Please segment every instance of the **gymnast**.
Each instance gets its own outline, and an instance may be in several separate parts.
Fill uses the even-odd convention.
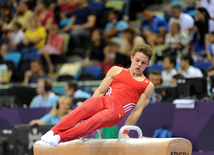
[[[141,115],[144,108],[147,106],[154,91],[154,85],[144,76],[143,72],[149,64],[150,59],[153,54],[152,48],[148,45],[144,44],[141,44],[136,46],[131,57],[131,64],[130,68],[125,68],[114,66],[107,72],[106,76],[103,80],[100,85],[94,93],[92,98],[88,99],[81,105],[66,116],[49,131],[41,137],[41,140],[46,143],[48,143],[53,146],[57,146],[60,142],[64,142],[73,140],[84,136],[96,130],[107,127],[111,127],[117,124],[122,120],[126,113],[131,112],[124,125],[135,125],[135,124]],[[125,130],[123,134],[124,139],[128,137],[128,130]],[[79,124],[77,124],[83,120],[86,120]]]

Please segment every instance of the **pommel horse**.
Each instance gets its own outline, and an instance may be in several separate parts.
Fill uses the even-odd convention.
[[[118,139],[102,139],[103,135],[101,130],[97,130],[99,134],[99,139],[88,139],[80,138],[80,140],[75,140],[58,144],[56,147],[50,145],[41,141],[37,141],[34,145],[34,155],[192,155],[192,145],[190,141],[186,139],[182,138],[143,138],[142,132],[140,128],[136,126],[123,126],[120,130],[118,134]],[[122,134],[124,130],[136,130],[138,133],[138,138],[131,138],[123,139]]]

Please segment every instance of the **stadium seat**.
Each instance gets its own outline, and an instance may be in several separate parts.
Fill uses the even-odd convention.
[[[98,80],[102,72],[102,67],[98,66],[90,66],[92,67],[88,67],[84,68],[82,74],[91,74],[96,78],[94,79]]]
[[[41,56],[42,55],[36,52],[31,52],[29,53],[24,53],[22,59],[24,60],[29,59],[30,60],[39,59]]]
[[[24,78],[25,73],[28,69],[29,71],[31,67],[30,66],[31,60],[27,59],[25,60],[21,60],[19,64],[18,71],[18,75],[17,75],[19,80],[22,81]]]
[[[15,70],[19,69],[18,68],[19,63],[21,59],[21,55],[22,57],[21,53],[17,52],[9,52],[11,53],[7,53],[4,57],[4,61],[13,61],[15,66]]]
[[[154,64],[152,65],[146,68],[149,70],[147,71],[156,70],[162,71],[163,70],[162,65],[163,64]]]
[[[105,8],[114,8],[120,11],[122,11],[124,8],[124,3],[125,5],[124,1],[107,1],[105,4]]]
[[[11,61],[7,60],[9,61],[4,61],[4,62],[7,66],[9,70],[14,71],[15,71],[15,65],[13,61]]]
[[[195,67],[206,70],[211,66],[212,66],[212,63],[210,62],[204,62],[200,61],[202,62],[196,62],[194,63],[194,67]]]

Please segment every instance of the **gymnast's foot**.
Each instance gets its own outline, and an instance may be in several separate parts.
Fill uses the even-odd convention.
[[[49,131],[41,137],[41,140],[46,143],[47,143],[51,140],[54,135],[54,132],[51,130]]]
[[[57,146],[59,144],[60,140],[60,136],[58,135],[54,135],[49,141],[48,143],[53,146]]]

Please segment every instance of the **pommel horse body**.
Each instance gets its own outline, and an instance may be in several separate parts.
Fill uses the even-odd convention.
[[[41,141],[37,141],[34,145],[34,155],[192,155],[192,145],[190,141],[186,139],[182,138],[143,138],[142,132],[140,128],[135,126],[124,126],[120,129],[118,139],[102,139],[102,131],[98,130],[99,136],[100,134],[100,139],[89,139],[85,140],[82,138],[79,140],[75,140],[59,144],[55,147]],[[138,133],[138,138],[133,138],[123,139],[122,134],[125,129],[130,130],[136,130]]]

